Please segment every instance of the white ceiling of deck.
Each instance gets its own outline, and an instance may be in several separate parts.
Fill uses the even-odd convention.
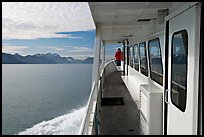
[[[128,36],[132,35],[132,37],[136,37],[138,38],[143,37],[147,34],[152,32],[156,30],[157,28],[160,29],[160,27],[165,25],[163,24],[158,25],[157,20],[158,14],[158,10],[165,9],[169,9],[170,12],[174,10],[180,5],[184,3],[184,2],[151,2],[89,2],[89,4],[93,19],[95,23],[96,24],[100,24],[102,28],[101,32],[101,36],[102,40],[109,41],[121,41],[128,38]],[[152,19],[151,21],[147,22],[138,22],[135,20],[140,19],[145,19],[143,18],[148,18]]]

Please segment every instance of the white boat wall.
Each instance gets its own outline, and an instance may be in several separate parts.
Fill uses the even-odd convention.
[[[202,2],[89,2],[90,9],[96,26],[96,34],[91,94],[87,104],[87,111],[82,123],[80,134],[85,135],[202,135],[202,57],[202,29],[203,22],[201,14],[203,10]],[[113,60],[106,61],[106,47],[111,44],[117,44],[121,47],[124,54],[124,63],[119,68]]]

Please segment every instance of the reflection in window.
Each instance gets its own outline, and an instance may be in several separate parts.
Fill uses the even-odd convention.
[[[129,65],[130,55],[130,48],[131,47],[127,46],[127,65]]]
[[[149,54],[150,66],[150,73],[152,80],[153,80],[160,84],[161,85],[163,85],[163,75],[162,60],[160,47],[159,38],[154,39],[149,41],[149,47],[148,45],[149,50]]]
[[[187,66],[188,66],[187,62],[188,58],[188,37],[186,29],[173,34],[172,43],[172,75],[171,82],[172,88],[171,95],[172,103],[182,111],[184,112],[186,107],[186,101],[187,83]]]
[[[145,43],[144,41],[144,43],[140,43],[139,45],[139,49],[140,61],[140,65],[141,73],[145,75],[146,76],[148,76],[147,59],[146,48]]]
[[[133,46],[131,46],[130,49],[130,66],[133,67]]]
[[[137,71],[139,71],[139,58],[138,45],[136,44],[133,48],[134,62],[134,66]]]

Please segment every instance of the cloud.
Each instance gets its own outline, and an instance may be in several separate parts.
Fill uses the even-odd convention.
[[[2,2],[2,39],[26,39],[49,38],[76,38],[69,34],[59,34],[56,32],[64,32],[83,31],[87,31],[95,29],[95,28],[87,2]]]
[[[91,48],[82,46],[56,46],[58,47],[54,46],[48,46],[44,47],[44,49],[48,49],[58,51],[66,51],[68,53],[80,53],[81,54],[89,52],[89,53],[93,53],[95,51]]]
[[[39,54],[37,53],[45,54],[49,52],[51,53],[55,53],[61,55],[59,56],[68,57],[72,57],[80,59],[84,59],[88,57],[93,57],[94,53],[94,50],[90,48],[86,47],[82,45],[83,46],[68,46],[70,45],[62,46],[39,46],[19,45],[13,45],[9,43],[3,43],[2,46],[2,52],[7,53],[13,54],[18,53],[23,56],[30,55]]]
[[[15,53],[21,53],[22,49],[25,49],[29,47],[25,46],[21,46],[7,45],[2,45],[2,52],[8,53],[12,53],[10,54]]]
[[[50,50],[49,51],[49,52],[53,52],[61,55],[62,56],[66,57],[70,57],[70,56],[75,58],[82,59],[89,57],[93,57],[94,51],[93,49],[87,47],[79,46],[56,46],[58,47],[54,46],[47,46],[49,47],[44,47],[45,49],[49,49],[47,50],[46,51]]]
[[[64,49],[62,48],[55,48],[56,51],[64,51]]]
[[[47,47],[44,47],[44,49],[49,49],[53,51],[65,51],[65,48],[60,46],[56,47],[55,46],[49,47],[51,46]]]
[[[94,50],[90,48],[86,47],[82,47],[77,46],[73,47],[69,52],[68,50],[67,55],[72,56],[75,58],[82,59],[84,59],[88,57],[93,57],[94,53]]]
[[[86,47],[78,47],[77,46],[73,47],[73,49],[69,52],[76,52],[74,53],[79,52],[79,53],[86,52],[93,52],[94,50],[90,48]]]

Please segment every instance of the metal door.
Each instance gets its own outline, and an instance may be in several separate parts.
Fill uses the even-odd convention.
[[[166,65],[168,81],[167,88],[165,91],[166,113],[166,134],[197,134],[198,97],[199,63],[200,29],[200,3],[187,3],[179,9],[173,13],[166,17],[166,21],[168,21],[168,58],[168,65]]]

